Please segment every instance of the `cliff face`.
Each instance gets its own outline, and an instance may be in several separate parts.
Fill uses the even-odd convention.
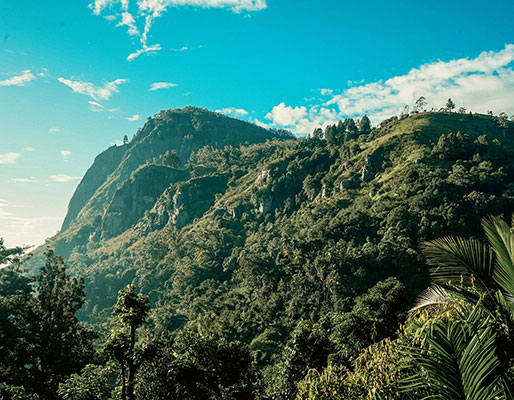
[[[61,227],[61,231],[65,231],[81,210],[99,187],[105,182],[107,178],[119,164],[123,156],[127,149],[126,146],[112,146],[96,157],[92,165],[88,170],[81,181],[71,199],[68,206],[68,211]]]
[[[104,239],[112,237],[120,234],[137,222],[140,218],[144,216],[145,211],[151,209],[166,187],[172,183],[179,181],[188,176],[187,171],[164,166],[148,165],[137,170],[115,193],[111,201],[102,218],[102,223],[98,232]]]
[[[214,195],[225,190],[227,178],[222,176],[191,179],[185,167],[192,153],[207,146],[213,149],[263,142],[275,138],[289,138],[284,133],[265,129],[249,123],[202,109],[187,107],[183,109],[162,111],[149,119],[128,144],[110,147],[98,156],[83,178],[69,203],[68,210],[59,235],[55,238],[54,247],[66,257],[76,245],[84,245],[84,241],[96,242],[117,236],[138,222],[150,209],[163,210],[162,204],[166,202],[166,196],[171,196],[165,212],[159,217],[153,216],[158,226],[169,221],[178,227],[182,227],[207,210],[214,201]],[[175,154],[179,165],[168,166],[166,152]],[[160,195],[164,195],[163,200],[157,205]]]

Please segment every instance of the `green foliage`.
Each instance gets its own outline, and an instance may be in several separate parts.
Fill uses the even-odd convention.
[[[58,394],[60,399],[65,400],[107,400],[111,398],[110,377],[112,374],[112,366],[105,366],[89,364],[83,368],[81,372],[72,374],[68,379],[59,385]]]
[[[172,397],[176,399],[253,399],[257,388],[256,381],[257,377],[252,363],[252,359],[247,346],[237,342],[229,343],[225,340],[211,336],[206,337],[190,330],[185,330],[174,340],[159,339],[151,343],[145,351],[145,360],[138,371],[136,385],[137,398],[142,400]]]
[[[22,386],[25,392],[37,394],[46,399],[55,398],[57,387],[69,374],[79,370],[88,362],[95,359],[95,353],[92,342],[97,335],[79,322],[75,315],[84,303],[83,282],[67,275],[64,264],[61,258],[48,251],[46,255],[46,263],[41,269],[41,273],[34,277],[29,277],[16,261],[4,268],[0,269],[0,349],[2,353],[0,360],[0,380],[13,387]],[[23,391],[16,389],[16,393],[22,396]],[[13,253],[2,249],[4,254]]]

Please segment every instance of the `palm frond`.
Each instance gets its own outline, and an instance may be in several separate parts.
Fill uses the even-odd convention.
[[[496,348],[496,335],[488,317],[483,314],[483,309],[479,306],[470,308],[466,307],[461,313],[461,319],[455,320],[438,320],[432,325],[431,330],[423,347],[411,346],[406,347],[404,351],[419,372],[403,380],[403,391],[412,391],[425,398],[435,399],[456,400],[466,399],[471,400],[494,400],[505,394],[504,378],[500,370],[500,362]]]
[[[461,282],[467,285],[474,283],[478,286],[484,289],[491,289],[494,261],[494,254],[487,245],[479,241],[455,237],[445,237],[421,244],[422,251],[426,258],[427,262],[433,268],[430,268],[430,273],[432,280],[436,283],[440,283],[444,284],[449,283],[458,284]]]
[[[470,304],[476,304],[480,299],[479,295],[466,289],[449,285],[440,284],[427,287],[417,298],[414,306],[409,311],[410,314],[422,309],[433,306],[445,305],[460,300]]]
[[[511,296],[514,296],[514,235],[509,225],[499,218],[494,216],[490,216],[482,221],[482,225],[491,247],[496,255],[496,262],[494,266],[494,270],[493,277],[500,287]]]

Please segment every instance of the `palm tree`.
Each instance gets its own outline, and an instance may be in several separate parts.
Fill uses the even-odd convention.
[[[514,231],[499,217],[488,217],[481,222],[488,242],[456,237],[447,237],[424,243],[421,248],[430,267],[430,274],[433,285],[423,292],[412,311],[426,310],[432,307],[452,304],[453,318],[436,318],[424,324],[419,323],[418,346],[408,346],[404,349],[407,356],[411,358],[410,367],[417,368],[418,372],[406,379],[404,389],[430,398],[451,399],[513,399],[508,369],[509,363],[513,361],[514,335]]]

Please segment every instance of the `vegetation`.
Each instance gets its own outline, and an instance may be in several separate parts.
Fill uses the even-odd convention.
[[[292,399],[480,399],[512,398],[514,357],[512,353],[514,258],[512,230],[500,216],[482,220],[487,215],[511,216],[514,210],[514,128],[508,120],[484,115],[447,112],[425,112],[426,100],[419,98],[412,115],[387,120],[372,128],[367,116],[316,129],[308,138],[293,139],[287,132],[269,131],[198,109],[164,111],[149,120],[130,142],[100,154],[74,195],[63,231],[46,242],[66,260],[38,250],[22,264],[23,249],[7,249],[0,245],[0,307],[1,329],[0,392],[4,397],[82,399]]]

